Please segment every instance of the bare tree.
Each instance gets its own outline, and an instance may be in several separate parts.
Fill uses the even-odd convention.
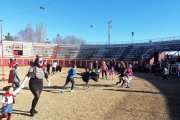
[[[19,41],[24,41],[25,39],[25,34],[24,30],[20,30],[22,31],[18,32],[17,36],[19,39]]]
[[[26,32],[27,37],[27,41],[32,42],[33,42],[34,36],[34,32],[32,27],[31,26],[27,26],[25,30]]]
[[[66,37],[62,39],[59,35],[59,33],[53,41],[58,44],[85,44],[86,41],[83,39],[78,38],[74,36],[66,36]]]
[[[36,41],[39,43],[45,42],[46,38],[46,31],[45,26],[42,22],[41,24],[38,25],[37,23],[36,28],[36,32],[35,33],[36,37]]]
[[[31,25],[27,25],[24,30],[22,30],[19,32],[18,32],[17,36],[14,36],[19,39],[19,41],[34,42],[40,42],[38,43],[45,42],[46,40],[46,31],[45,26],[42,22],[41,24],[37,24],[36,27],[36,32]]]
[[[33,41],[34,37],[34,33],[33,29],[31,25],[27,25],[25,29],[26,30],[22,30],[18,33],[17,37],[21,40],[18,41],[34,42]]]

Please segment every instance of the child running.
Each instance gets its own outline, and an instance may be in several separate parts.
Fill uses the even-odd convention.
[[[121,86],[121,87],[125,86],[123,85],[126,84],[126,88],[129,88],[130,86],[131,81],[132,79],[133,73],[131,68],[128,68],[125,74],[122,85]]]

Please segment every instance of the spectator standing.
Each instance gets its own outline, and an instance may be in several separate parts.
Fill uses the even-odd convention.
[[[50,69],[51,65],[48,61],[46,66],[47,68],[47,73],[50,74]]]
[[[167,76],[169,73],[168,69],[165,67],[164,68],[162,72],[163,76],[163,80],[168,80],[167,77]]]
[[[49,79],[49,75],[47,71],[47,62],[43,62],[43,63],[42,67],[44,71],[44,75],[49,84],[47,85],[50,86],[50,82],[51,83]]]
[[[88,70],[89,68],[89,71],[92,71],[93,69],[93,65],[91,61],[89,64]]]
[[[56,71],[57,63],[55,60],[52,64],[52,71],[53,75],[54,75]]]
[[[105,62],[106,61],[102,61],[101,69],[102,75],[102,79],[104,79],[104,73],[105,75],[106,80],[107,78],[107,72],[108,68]]]
[[[8,83],[12,83],[13,84],[13,72],[14,70],[13,66],[17,65],[16,64],[16,60],[15,62],[12,58],[10,58],[9,63],[8,65],[10,69],[9,74]],[[12,85],[12,86],[13,86],[14,85]]]
[[[112,66],[109,71],[109,80],[112,80],[110,79],[114,80],[114,75],[115,71],[113,66]]]
[[[99,65],[98,61],[95,61],[93,64],[93,69],[96,74],[97,74],[97,78],[99,79],[100,69],[99,70]]]
[[[13,70],[14,68],[13,73],[13,85],[14,83],[15,90],[20,87],[20,83],[21,81],[18,69],[19,69],[19,66],[17,64],[13,66]]]

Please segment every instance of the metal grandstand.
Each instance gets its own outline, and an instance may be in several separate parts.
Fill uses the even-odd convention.
[[[64,44],[64,45],[41,43],[22,42],[10,41],[3,41],[3,48],[1,43],[1,47],[0,51],[0,55],[1,57],[3,52],[3,58],[18,57],[24,58],[35,57],[37,54],[45,58],[49,58],[70,59],[93,59],[91,60],[98,59],[108,59],[106,60],[113,59],[127,61],[137,61],[143,58],[149,60],[152,56],[153,52],[174,51],[180,51],[180,37],[170,37],[168,38],[153,39],[149,42],[150,41],[145,41],[140,43],[136,43],[130,44],[100,44],[88,44],[76,45]]]

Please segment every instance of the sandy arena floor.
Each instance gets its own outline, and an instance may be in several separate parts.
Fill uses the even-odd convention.
[[[173,77],[166,81],[163,81],[161,77],[156,77],[150,73],[135,73],[131,88],[122,88],[114,84],[118,81],[117,75],[115,80],[98,79],[100,80],[98,82],[90,81],[90,87],[87,91],[83,89],[83,82],[80,76],[77,75],[75,79],[76,84],[74,93],[71,93],[69,88],[62,94],[60,90],[64,84],[67,74],[67,70],[70,68],[63,68],[61,73],[57,73],[49,76],[51,81],[51,87],[48,87],[48,82],[44,79],[44,88],[39,101],[36,109],[40,112],[33,117],[29,117],[29,112],[31,104],[33,97],[28,87],[28,80],[26,83],[25,87],[21,92],[16,98],[16,102],[14,105],[14,109],[12,117],[12,120],[180,120],[180,78]],[[21,71],[21,77],[23,78],[27,72],[29,67],[20,67],[19,71]],[[8,85],[6,80],[6,82],[1,82],[0,87],[0,91],[2,95],[2,87]],[[81,69],[77,69],[77,73],[83,70]],[[6,72],[9,70],[6,68]]]

